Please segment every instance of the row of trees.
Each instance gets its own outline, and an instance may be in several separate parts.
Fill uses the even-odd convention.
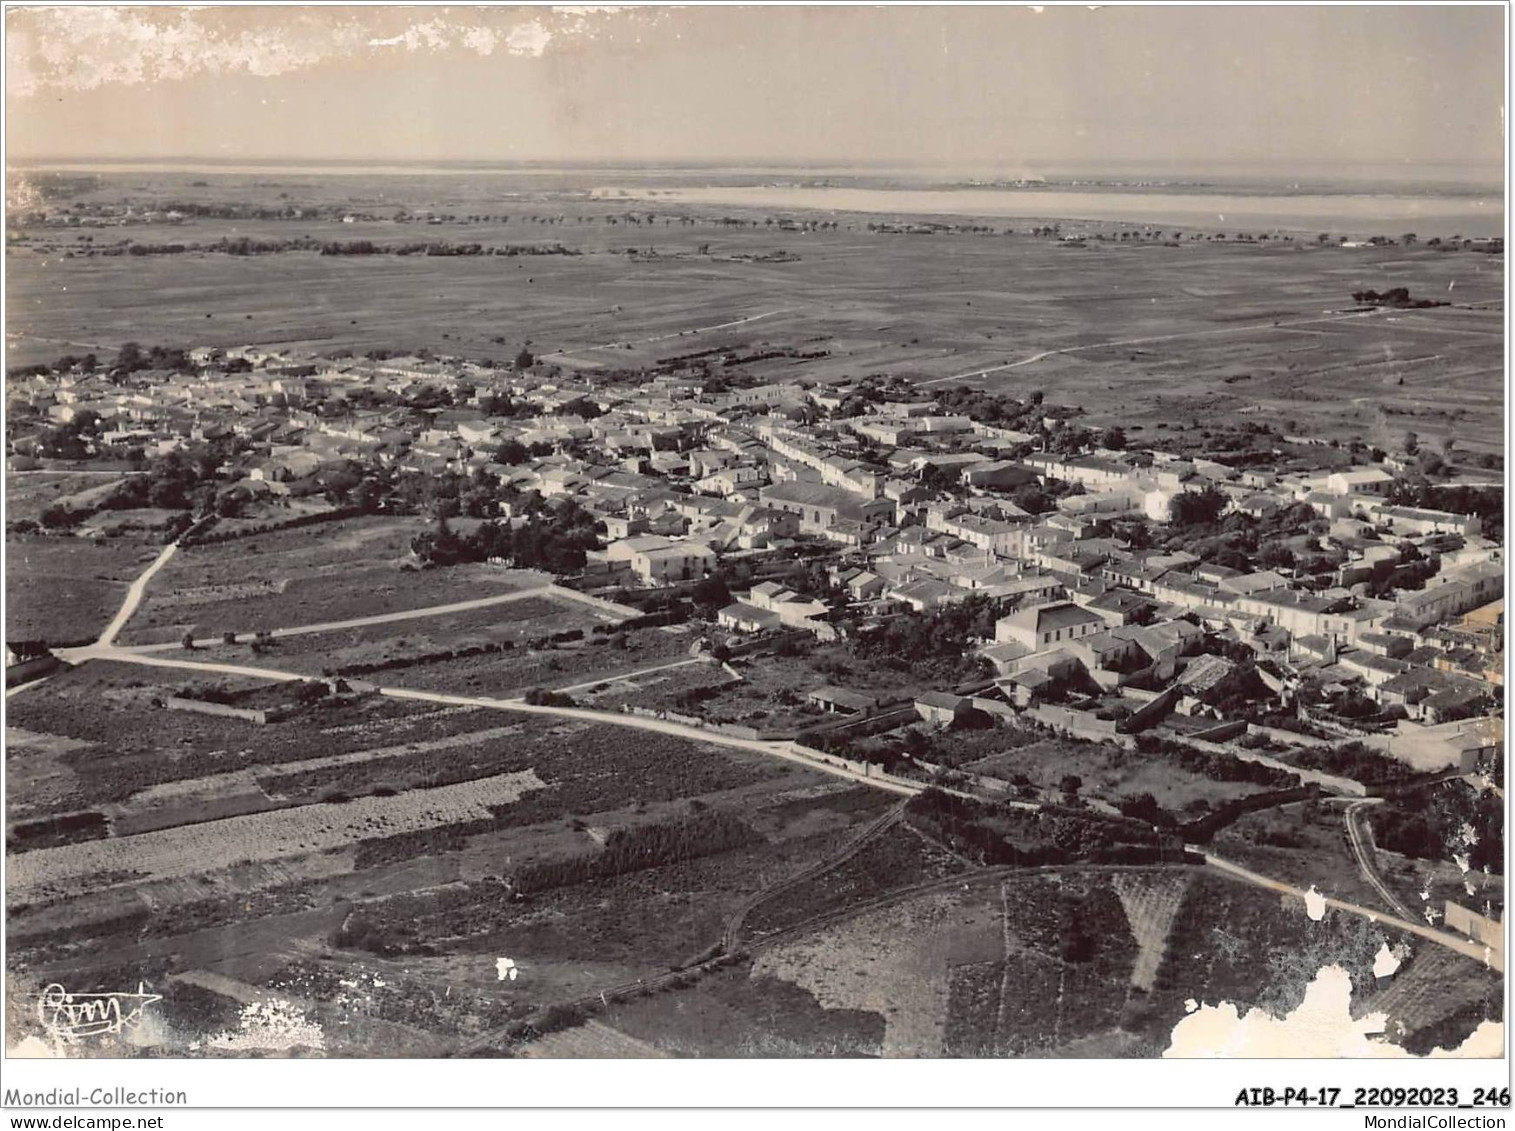
[[[260,239],[240,235],[202,243],[149,243],[126,241],[118,245],[81,250],[75,254],[91,256],[167,256],[191,253],[206,253],[239,256],[269,255],[296,252],[311,252],[326,256],[420,255],[427,256],[580,256],[583,252],[560,243],[487,245],[475,242],[462,243],[440,240],[383,243],[365,239],[341,241],[298,237],[283,239]]]

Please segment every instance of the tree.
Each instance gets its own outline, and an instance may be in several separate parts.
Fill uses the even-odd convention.
[[[1423,448],[1416,455],[1416,463],[1421,472],[1428,476],[1434,476],[1442,474],[1446,469],[1446,465],[1442,456],[1433,449]]]
[[[731,603],[731,595],[724,579],[718,574],[713,574],[694,585],[690,594],[691,598],[704,617],[710,618]]]
[[[922,486],[935,492],[944,493],[953,493],[961,491],[960,473],[948,470],[932,464],[927,464],[920,473],[919,481]]]
[[[1404,436],[1403,445],[1404,452],[1408,455],[1414,456],[1419,448],[1419,443],[1417,434],[1413,431],[1407,431]]]
[[[1152,793],[1145,792],[1127,796],[1119,800],[1118,807],[1122,815],[1145,821],[1151,824],[1172,824],[1171,820],[1163,810]]]
[[[43,510],[40,516],[41,525],[46,529],[52,530],[69,528],[78,524],[82,519],[82,513],[68,509],[60,504],[55,504]]]
[[[1060,779],[1059,789],[1068,800],[1076,799],[1083,784],[1081,777],[1075,774],[1066,774]]]
[[[1126,439],[1124,431],[1119,427],[1111,426],[1102,433],[1101,443],[1104,448],[1115,450],[1123,450],[1126,446]]]
[[[1189,490],[1180,493],[1173,498],[1170,505],[1170,522],[1179,528],[1214,524],[1229,502],[1227,496],[1214,485],[1208,485],[1199,491]]]
[[[366,477],[354,487],[349,496],[350,505],[354,506],[365,512],[371,513],[378,510],[388,491],[386,485],[376,478]]]
[[[183,484],[175,479],[161,478],[154,480],[149,488],[148,501],[151,507],[166,509],[181,509],[185,506],[186,498]]]
[[[1284,542],[1270,541],[1262,547],[1258,557],[1258,562],[1264,569],[1292,568],[1296,559],[1293,552]]]
[[[1131,550],[1142,550],[1150,548],[1152,541],[1151,528],[1145,520],[1136,520],[1123,527],[1122,533]]]
[[[99,412],[89,409],[82,409],[75,413],[70,424],[76,433],[97,433],[101,420]]]
[[[515,357],[514,362],[516,369],[524,371],[532,367],[535,362],[533,354],[527,349],[523,347]]]
[[[929,760],[934,751],[934,744],[928,736],[914,727],[908,727],[901,734],[905,751],[912,760]]]
[[[528,448],[518,440],[512,439],[503,443],[496,454],[496,459],[502,464],[513,466],[526,462],[530,455]]]
[[[296,701],[304,706],[310,706],[327,697],[330,692],[330,688],[326,682],[319,680],[302,680],[297,685],[294,692]]]

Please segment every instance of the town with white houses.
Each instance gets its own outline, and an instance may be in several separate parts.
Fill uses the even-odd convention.
[[[11,471],[58,466],[116,466],[146,481],[137,502],[97,496],[95,509],[52,508],[26,531],[92,539],[167,504],[166,537],[257,517],[265,525],[359,512],[418,511],[433,516],[451,539],[483,525],[515,531],[569,509],[594,537],[559,560],[506,561],[550,569],[566,587],[704,618],[709,642],[722,649],[803,634],[823,643],[845,640],[906,617],[926,621],[966,601],[987,612],[966,645],[980,661],[978,675],[955,686],[919,686],[913,701],[922,719],[1012,711],[1082,738],[1125,740],[1149,730],[1311,745],[1349,737],[1421,771],[1472,770],[1501,743],[1503,532],[1484,529],[1489,476],[1451,476],[1448,461],[1406,437],[1405,451],[1347,450],[1251,426],[1208,445],[1188,435],[1083,430],[1077,411],[958,391],[941,397],[892,378],[846,384],[750,383],[713,358],[673,359],[645,384],[627,383],[522,354],[508,367],[420,356],[324,358],[256,348],[142,351],[130,345],[114,367],[75,357],[10,378]],[[877,715],[889,704],[864,694],[822,694],[826,711]],[[416,547],[419,565],[443,564],[435,543]]]

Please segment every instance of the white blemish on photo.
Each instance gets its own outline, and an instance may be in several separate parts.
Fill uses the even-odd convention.
[[[309,1018],[300,1007],[289,1001],[275,1000],[249,1003],[241,1010],[238,1029],[225,1031],[207,1038],[203,1043],[205,1048],[236,1052],[267,1051],[288,1052],[301,1048],[321,1051],[325,1046],[325,1035],[319,1023]]]
[[[1326,900],[1313,884],[1304,896],[1307,914],[1312,921],[1321,921],[1324,917],[1326,909]]]
[[[1242,1014],[1234,1003],[1224,1002],[1192,1012],[1177,1022],[1163,1058],[1267,1058],[1328,1059],[1343,1058],[1411,1059],[1414,1054],[1384,1039],[1389,1027],[1386,1013],[1372,1012],[1354,1018],[1351,1008],[1352,984],[1350,975],[1341,966],[1323,966],[1309,985],[1299,1006],[1282,1018],[1255,1007]],[[1499,1057],[1503,1051],[1503,1024],[1484,1020],[1457,1048],[1431,1050],[1428,1059]]]

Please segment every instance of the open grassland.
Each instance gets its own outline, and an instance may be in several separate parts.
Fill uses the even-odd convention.
[[[721,225],[718,212],[644,200],[659,216],[653,223],[606,225],[624,206],[541,190],[532,200],[510,202],[510,221],[429,225],[248,222],[236,233],[260,239],[415,240],[563,246],[584,254],[540,256],[324,256],[314,253],[63,258],[57,249],[17,249],[9,266],[15,309],[9,327],[17,363],[133,340],[174,344],[282,344],[326,350],[421,349],[502,360],[528,340],[534,353],[571,367],[633,367],[708,348],[755,358],[743,367],[765,379],[844,377],[891,371],[932,383],[966,382],[1016,394],[1043,388],[1051,401],[1082,405],[1097,420],[1153,428],[1226,417],[1295,420],[1303,431],[1382,442],[1413,428],[1427,439],[1455,435],[1462,444],[1498,451],[1503,296],[1501,258],[1418,247],[1318,248],[1311,239],[1255,244],[1209,241],[1065,244],[1025,234],[1029,224],[1011,221],[1018,234],[908,236],[867,231],[867,224],[910,218],[798,212],[796,218],[837,220],[836,230],[789,232],[762,223],[765,213],[726,209],[760,221],[758,228]],[[1352,291],[1398,287],[1457,305],[1430,310],[1354,313]],[[130,230],[140,242],[207,241],[230,233],[225,222]],[[799,257],[792,262],[755,261],[780,249]],[[471,210],[503,207],[476,194]]]
[[[1386,1014],[1388,1028],[1411,1051],[1422,1056],[1437,1048],[1455,1048],[1481,1019],[1502,1020],[1503,987],[1501,978],[1475,961],[1441,947],[1423,947],[1413,952],[1388,984],[1367,1000],[1365,1009]]]

